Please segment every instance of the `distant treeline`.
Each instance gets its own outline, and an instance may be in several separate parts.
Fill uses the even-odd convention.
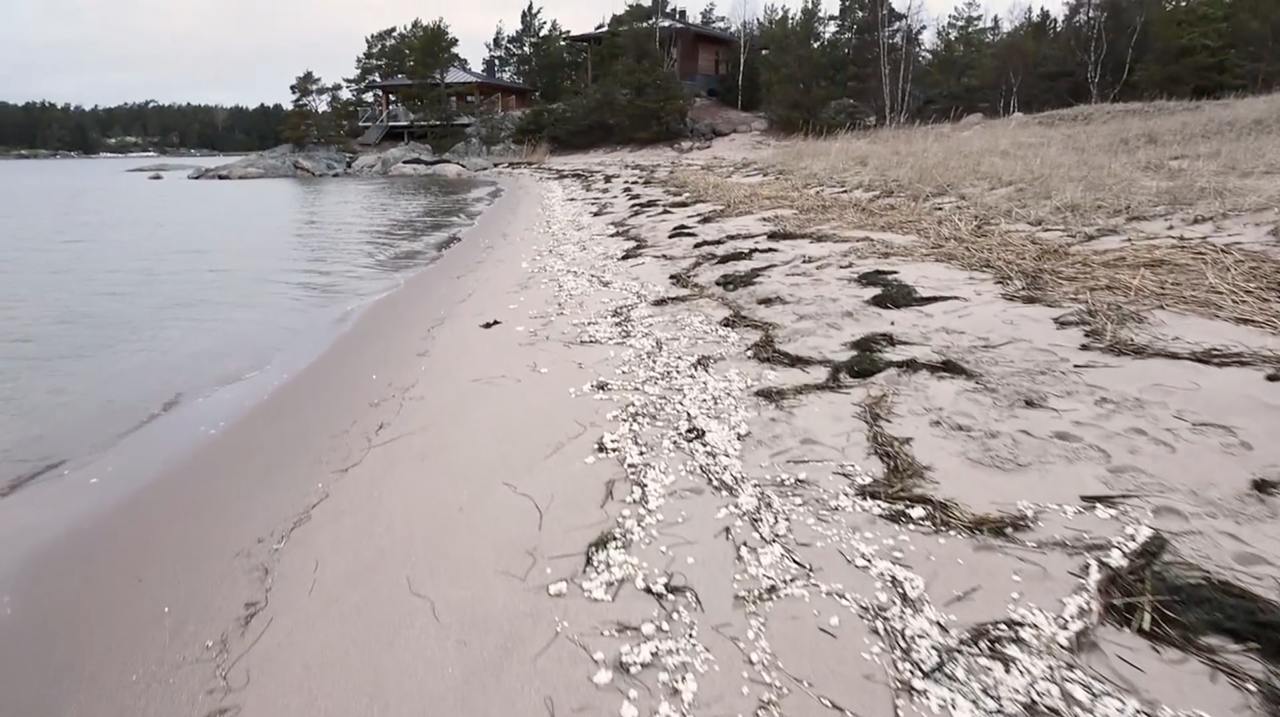
[[[279,104],[253,107],[182,104],[162,104],[149,101],[108,107],[85,107],[45,102],[30,102],[19,104],[0,102],[0,148],[69,151],[88,153],[175,149],[204,149],[225,152],[255,151],[281,144],[280,132],[287,110]]]

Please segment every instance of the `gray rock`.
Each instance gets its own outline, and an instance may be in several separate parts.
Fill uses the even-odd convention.
[[[359,155],[353,162],[349,169],[352,174],[361,175],[375,174],[381,163],[381,155],[370,153]]]
[[[409,143],[392,147],[382,152],[364,154],[359,156],[352,164],[350,169],[352,174],[364,176],[382,176],[389,175],[394,167],[406,162],[411,162],[427,164],[442,160],[437,159],[432,149],[426,145],[415,143]]]
[[[172,163],[161,163],[157,164],[151,164],[132,168],[125,170],[126,172],[149,173],[155,173],[181,171],[189,171],[204,168],[200,165]]]
[[[464,167],[456,164],[448,163],[442,163],[429,166],[430,174],[436,176],[455,178],[465,176],[469,174],[468,170]]]
[[[672,148],[679,153],[683,154],[693,151],[695,144],[689,140],[685,140],[676,143]]]
[[[691,138],[695,140],[712,140],[716,135],[715,128],[710,122],[699,122],[693,124],[690,133]]]
[[[472,137],[456,144],[445,153],[445,157],[465,164],[464,160],[470,158],[481,158],[491,160],[508,160],[519,159],[524,153],[522,148],[508,140],[493,144],[486,144],[478,138]]]
[[[312,147],[297,151],[289,144],[256,154],[247,156],[235,162],[215,167],[194,169],[188,176],[193,179],[219,179],[226,180],[268,178],[309,177],[332,177],[344,174],[347,166],[347,157],[334,147]]]
[[[387,176],[424,176],[457,177],[468,175],[468,170],[463,166],[444,160],[434,161],[408,161],[397,164],[388,171]]]
[[[396,177],[411,176],[425,176],[433,174],[433,165],[410,163],[402,163],[394,166],[389,169],[386,176]]]
[[[755,132],[764,132],[768,130],[770,126],[768,120],[763,118],[761,118],[753,121],[750,126],[751,130]]]
[[[490,170],[494,167],[493,162],[483,157],[470,157],[462,160],[462,165],[468,170],[472,172],[478,172]]]
[[[958,122],[958,126],[973,126],[982,123],[985,119],[985,115],[981,113],[973,113],[966,116]]]
[[[718,137],[728,136],[734,132],[735,126],[730,124],[722,123],[717,123],[712,126],[713,132],[713,136]]]
[[[444,156],[451,159],[462,159],[470,157],[486,157],[489,153],[489,148],[482,140],[477,137],[468,137],[468,138],[456,144],[447,151]]]
[[[153,180],[164,180],[164,175],[158,172],[151,174],[146,179]]]
[[[334,177],[343,175],[346,171],[347,165],[346,158],[341,156],[336,157],[303,155],[294,157],[292,161],[297,172],[297,176],[326,177]]]
[[[751,124],[747,123],[737,125],[734,129],[734,133],[743,134],[750,133],[752,130]]]

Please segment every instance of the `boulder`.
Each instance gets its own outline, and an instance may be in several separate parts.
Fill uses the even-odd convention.
[[[445,160],[429,161],[408,161],[397,164],[388,171],[387,176],[435,176],[452,178],[468,175],[468,170],[464,167]]]
[[[462,160],[461,164],[468,170],[472,172],[477,172],[486,171],[494,167],[493,162],[483,157],[469,157]]]
[[[158,172],[152,174],[147,177],[150,180],[164,180],[164,175]]]
[[[981,113],[973,113],[966,116],[958,122],[958,125],[963,127],[972,126],[982,123],[985,119],[985,115]]]
[[[492,161],[496,159],[517,159],[522,157],[524,153],[523,149],[510,140],[499,142],[495,144],[487,144],[474,136],[454,145],[443,156],[466,165],[465,160],[469,158],[480,158]]]
[[[749,133],[753,130],[750,123],[738,124],[734,129],[734,133],[739,134],[744,134]]]
[[[197,168],[188,175],[191,179],[224,179],[284,178],[301,176],[322,177],[340,176],[346,171],[347,161],[346,156],[333,147],[309,147],[298,151],[292,145],[283,145],[276,148],[245,157],[229,164],[208,168]]]
[[[430,175],[453,178],[465,176],[469,174],[468,170],[464,167],[456,164],[448,163],[442,163],[429,166]]]
[[[695,143],[689,140],[686,140],[675,143],[672,148],[677,152],[683,154],[691,152],[694,149]]]
[[[381,162],[381,155],[372,153],[358,155],[351,165],[349,169],[352,174],[361,175],[367,175],[375,173]]]
[[[377,176],[390,175],[392,169],[398,165],[408,161],[428,164],[437,160],[433,151],[429,146],[417,143],[410,143],[392,147],[382,152],[365,154],[357,157],[351,166],[351,173],[366,176]]]
[[[407,176],[426,176],[433,173],[433,165],[406,163],[402,163],[394,166],[389,169],[386,176],[398,177]]]
[[[705,141],[713,139],[717,136],[714,126],[709,122],[695,122],[690,129],[690,137],[696,141]]]
[[[750,126],[752,131],[757,132],[767,132],[770,126],[768,120],[763,118],[752,121]]]
[[[294,157],[292,160],[298,176],[325,177],[334,177],[343,175],[346,171],[347,166],[346,157],[339,155],[334,156],[326,155],[304,155]]]

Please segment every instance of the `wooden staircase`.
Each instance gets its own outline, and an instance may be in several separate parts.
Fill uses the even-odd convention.
[[[357,144],[368,146],[374,146],[381,142],[388,132],[390,128],[390,122],[389,113],[384,112],[375,123],[370,126],[357,140]]]

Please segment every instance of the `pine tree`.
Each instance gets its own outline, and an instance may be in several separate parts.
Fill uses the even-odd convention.
[[[767,8],[761,20],[760,41],[770,51],[761,58],[761,90],[765,109],[777,127],[789,130],[812,129],[824,125],[823,114],[830,102],[840,97],[842,88],[834,80],[833,58],[827,39],[828,18],[823,11],[821,0],[804,0],[799,10]]]
[[[699,16],[699,24],[706,27],[723,30],[727,29],[729,25],[728,17],[718,14],[715,0],[709,0],[707,4],[702,10]]]

